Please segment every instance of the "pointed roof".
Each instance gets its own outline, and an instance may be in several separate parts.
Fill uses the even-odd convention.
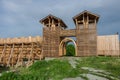
[[[39,22],[43,24],[43,22],[44,22],[50,18],[55,20],[60,21],[62,27],[67,28],[67,26],[63,21],[63,20],[57,17],[50,14],[49,15],[39,21]]]
[[[97,18],[97,22],[98,20],[100,16],[101,15],[96,14],[86,10],[84,10],[84,11],[80,13],[73,17],[74,22],[75,20],[76,19],[83,16],[83,14],[87,14],[92,17],[96,17]]]

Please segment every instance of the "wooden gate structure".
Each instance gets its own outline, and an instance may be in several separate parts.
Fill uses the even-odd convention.
[[[1,65],[12,66],[17,66],[21,65],[25,62],[27,65],[32,64],[33,61],[34,63],[34,60],[43,58],[43,56],[46,57],[59,57],[65,55],[66,49],[65,51],[66,42],[73,42],[75,46],[75,56],[92,56],[103,55],[120,56],[119,52],[120,47],[119,46],[119,36],[117,35],[101,36],[97,36],[97,23],[99,19],[99,15],[93,13],[85,10],[86,11],[84,11],[73,17],[73,20],[75,24],[75,29],[67,29],[66,30],[67,26],[63,21],[63,20],[55,16],[51,15],[49,15],[39,21],[44,25],[43,30],[43,37],[38,36],[34,37],[30,37],[32,36],[25,38],[24,37],[18,38],[12,38],[0,39],[0,63]],[[74,40],[70,37],[76,37],[76,40]]]
[[[67,37],[76,37],[76,42],[75,40],[77,47],[77,55],[75,56],[93,56],[97,55],[97,32],[96,28],[99,17],[99,15],[95,14],[85,10],[86,11],[84,11],[77,15],[73,17],[73,20],[75,24],[75,29],[66,30],[67,26],[66,25],[63,21],[63,20],[59,18],[52,15],[48,15],[48,16],[40,20],[40,22],[44,25],[43,30],[43,50],[44,56],[49,57],[55,57],[62,56],[61,54],[61,50],[59,48],[61,41]]]

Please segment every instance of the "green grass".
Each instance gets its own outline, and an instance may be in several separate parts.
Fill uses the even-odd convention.
[[[69,65],[68,61],[64,60],[65,61],[61,60],[52,60],[48,61],[42,60],[44,61],[39,61],[35,63],[27,69],[23,68],[20,69],[20,72],[16,72],[14,73],[12,72],[8,73],[4,73],[0,78],[0,80],[50,80],[48,79],[56,80],[60,80],[64,78],[71,77],[75,77],[79,75],[79,70],[72,68],[70,64]]]
[[[112,74],[108,74],[108,76],[106,78],[110,79],[109,76],[114,76],[114,77],[118,78],[120,75],[120,58],[112,57],[81,57],[77,60],[77,64],[76,68],[73,68],[69,63],[67,59],[61,59],[63,60],[57,59],[46,61],[44,60],[35,62],[33,65],[28,68],[23,68],[25,67],[20,68],[15,72],[3,73],[1,77],[0,76],[0,80],[50,80],[48,79],[55,80],[62,80],[64,78],[76,77],[80,77],[86,80],[88,80],[88,78],[84,76],[82,76],[82,74],[86,74],[91,73],[89,70],[85,70],[80,68],[83,67],[88,67],[100,70],[106,70],[104,71],[108,72]],[[99,74],[93,73],[92,74],[98,75]],[[100,73],[103,74],[107,75],[106,73]],[[103,76],[104,77],[103,75],[99,75],[99,76]]]
[[[99,56],[97,57],[85,57],[77,61],[78,62],[77,67],[78,68],[80,69],[82,67],[91,67],[92,68],[104,70],[111,73],[111,75],[115,77],[119,77],[120,75],[120,58],[112,57],[103,57]]]

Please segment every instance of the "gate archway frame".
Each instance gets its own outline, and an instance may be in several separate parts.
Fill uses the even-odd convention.
[[[59,56],[62,56],[66,54],[65,51],[66,53],[65,44],[67,42],[73,42],[73,43],[75,46],[75,56],[77,56],[77,45],[75,41],[76,40],[74,40],[71,38],[65,38],[60,42],[59,47]]]

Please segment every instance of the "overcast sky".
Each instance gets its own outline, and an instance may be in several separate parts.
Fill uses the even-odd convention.
[[[43,18],[49,14],[52,14],[60,18],[67,24],[69,30],[75,28],[74,21],[73,23],[72,17],[73,17],[77,14],[85,10],[87,10],[100,15],[100,17],[97,28],[98,35],[103,35],[114,34],[117,32],[119,32],[120,34],[120,0],[0,0],[0,38],[13,37],[30,36],[34,36],[38,35],[42,36],[42,27],[43,27],[39,22],[39,20]]]

